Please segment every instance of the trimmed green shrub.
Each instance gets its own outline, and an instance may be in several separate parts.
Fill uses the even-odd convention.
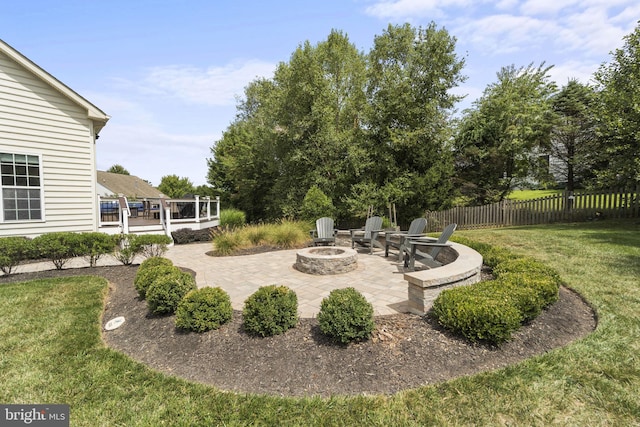
[[[68,232],[53,232],[41,235],[33,239],[32,243],[38,258],[42,258],[50,260],[54,265],[57,270],[61,270],[66,262],[78,254],[80,238],[79,234]]]
[[[555,280],[558,285],[560,285],[561,281],[557,272],[553,269],[533,259],[521,257],[520,258],[508,259],[502,262],[494,268],[494,273],[496,277],[500,277],[502,275],[508,273],[516,273],[537,274],[547,276]]]
[[[150,257],[141,262],[140,267],[139,265],[138,271],[143,270],[154,267],[163,266],[173,266],[173,262],[170,259],[162,257]]]
[[[523,319],[522,314],[510,298],[502,299],[480,292],[473,286],[464,286],[442,291],[433,303],[433,313],[442,326],[460,334],[473,342],[486,341],[495,344],[499,344],[511,338],[512,333],[518,330]]]
[[[535,290],[528,287],[520,286],[510,281],[495,280],[493,281],[487,281],[479,283],[473,286],[477,292],[481,293],[489,297],[509,301],[520,311],[523,321],[530,321],[539,315],[544,305],[543,300],[539,294]]]
[[[352,287],[341,289],[334,289],[321,303],[321,307],[318,316],[319,325],[322,333],[341,343],[345,344],[355,340],[367,340],[375,328],[373,306],[366,300],[362,294]]]
[[[297,296],[294,291],[285,286],[270,285],[261,287],[244,302],[243,317],[244,327],[247,332],[265,337],[280,334],[293,327],[297,324],[298,319],[297,308]]]
[[[95,267],[98,261],[103,255],[113,253],[117,244],[117,238],[114,236],[99,232],[86,232],[78,235],[79,240],[78,242],[77,255],[82,256],[88,261],[91,267]]]
[[[31,240],[25,237],[12,236],[0,238],[0,271],[7,275],[11,274],[15,268],[22,262],[31,258],[34,250]]]
[[[227,227],[232,229],[241,227],[245,225],[246,221],[246,215],[243,211],[235,209],[224,209],[220,211],[220,227]]]
[[[155,314],[159,314],[174,313],[179,303],[188,292],[196,289],[195,279],[188,273],[180,271],[177,267],[173,267],[173,271],[167,274],[157,277],[148,288],[146,294],[147,305],[149,310]]]
[[[148,289],[157,278],[177,272],[182,272],[179,268],[173,266],[170,261],[171,260],[167,260],[170,264],[169,264],[164,261],[157,265],[153,266],[142,267],[142,263],[140,267],[139,267],[134,280],[134,286],[138,293],[141,299],[145,299]],[[153,257],[148,260],[164,260],[166,258]],[[153,261],[155,263],[161,261]]]
[[[207,287],[191,291],[179,302],[176,312],[176,326],[180,328],[197,332],[204,332],[208,330],[217,329],[223,324],[228,322],[232,317],[232,307],[229,295],[222,289],[218,287]]]
[[[548,275],[532,272],[533,273],[523,272],[515,272],[513,273],[501,273],[497,280],[504,283],[509,283],[515,286],[526,288],[534,291],[541,302],[543,308],[547,307],[556,302],[559,298],[559,284],[558,279]]]

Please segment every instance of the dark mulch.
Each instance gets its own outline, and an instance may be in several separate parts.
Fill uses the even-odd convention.
[[[595,314],[579,295],[563,287],[560,292],[560,300],[523,328],[506,344],[496,347],[470,343],[443,330],[428,316],[401,314],[376,318],[376,330],[371,340],[344,346],[334,344],[320,333],[316,319],[301,319],[296,327],[279,336],[264,338],[251,336],[243,331],[241,313],[235,311],[232,321],[217,330],[200,334],[183,332],[175,328],[173,316],[151,316],[133,288],[136,267],[117,266],[31,273],[0,277],[0,283],[39,278],[89,274],[102,276],[109,280],[110,288],[104,314],[104,321],[123,315],[127,320],[119,329],[102,333],[106,344],[159,371],[215,386],[230,391],[292,396],[315,395],[391,394],[401,390],[444,381],[453,378],[503,367],[565,345],[590,333],[596,326]]]

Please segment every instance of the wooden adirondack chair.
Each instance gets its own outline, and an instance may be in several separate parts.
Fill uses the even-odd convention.
[[[391,232],[387,232],[385,235],[385,257],[388,257],[389,253],[389,248],[392,247],[398,250],[398,260],[401,260],[405,252],[404,248],[408,246],[408,240],[411,238],[416,238],[425,236],[424,232],[426,228],[427,224],[426,218],[416,218],[411,223],[407,231]]]
[[[367,218],[364,228],[358,229],[350,229],[352,248],[355,248],[356,243],[361,246],[369,248],[372,255],[373,251],[373,247],[377,246],[384,250],[384,248],[381,243],[377,239],[382,227],[382,218],[378,216]]]
[[[316,229],[311,231],[311,235],[313,239],[313,246],[324,245],[331,245],[335,246],[335,239],[337,231],[334,227],[334,219],[327,217],[323,217],[316,220]]]
[[[453,223],[445,227],[438,239],[427,238],[409,239],[407,243],[409,244],[404,250],[404,266],[410,270],[415,270],[415,260],[418,259],[418,261],[424,264],[430,263],[433,266],[443,265],[435,259],[444,247],[451,245],[447,242],[457,227],[457,224]],[[418,249],[418,247],[424,247],[429,248],[429,252],[424,252]]]

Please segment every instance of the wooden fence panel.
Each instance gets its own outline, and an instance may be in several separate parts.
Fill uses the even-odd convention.
[[[599,218],[640,218],[640,185],[633,189],[616,189],[607,191],[564,193],[531,200],[504,200],[497,203],[473,207],[456,207],[445,211],[425,213],[428,220],[428,232],[434,232],[441,231],[448,223],[457,223],[459,229],[468,229],[491,228],[511,226],[544,224],[558,222],[568,222],[591,220]]]

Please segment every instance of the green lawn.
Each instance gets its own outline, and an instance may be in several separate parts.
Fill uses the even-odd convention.
[[[391,396],[373,396],[321,398],[286,398],[228,393],[160,374],[104,346],[100,338],[100,317],[107,288],[105,280],[85,277],[0,285],[0,403],[68,403],[71,407],[71,426],[113,426],[310,425],[372,425],[387,426],[410,425],[520,425],[623,426],[640,424],[640,243],[640,226],[636,222],[603,222],[460,232],[462,236],[505,247],[545,262],[555,268],[569,285],[580,292],[597,310],[600,325],[593,334],[568,346],[510,367],[437,385],[410,390]],[[416,361],[416,369],[429,360]]]
[[[521,201],[525,200],[529,200],[552,196],[563,193],[559,190],[513,190],[507,197],[507,199]]]

